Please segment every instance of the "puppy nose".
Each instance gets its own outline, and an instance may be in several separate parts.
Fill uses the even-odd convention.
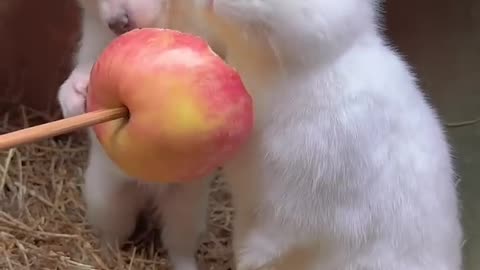
[[[108,21],[108,26],[115,34],[120,35],[133,29],[134,25],[127,15],[123,15],[114,18]]]

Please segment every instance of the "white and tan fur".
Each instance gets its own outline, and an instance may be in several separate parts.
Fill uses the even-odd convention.
[[[87,207],[88,220],[108,244],[121,244],[133,233],[139,212],[152,205],[157,208],[158,219],[163,221],[162,240],[169,253],[174,268],[180,270],[193,270],[197,269],[194,255],[198,245],[200,236],[206,228],[206,216],[209,179],[183,184],[142,183],[125,175],[106,155],[91,129],[88,129],[91,146],[90,145],[88,166],[85,173],[85,183],[83,192]],[[198,26],[193,17],[186,14],[181,1],[177,1],[174,6],[164,0],[84,0],[79,2],[82,9],[82,36],[79,48],[75,55],[75,66],[71,74],[59,89],[58,98],[65,118],[84,113],[86,95],[90,71],[96,59],[104,48],[116,35],[137,27],[151,27],[170,28],[197,34],[209,39],[209,34]],[[123,29],[109,28],[109,24],[113,24],[128,16],[129,25]],[[218,45],[214,49],[220,50]]]
[[[237,270],[460,270],[462,266],[461,248],[463,239],[454,171],[448,143],[437,114],[424,97],[409,66],[386,42],[379,29],[377,0],[196,0],[198,10],[205,14],[211,27],[225,43],[228,62],[237,68],[254,99],[256,118],[254,137],[236,160],[225,167],[225,174],[231,186],[236,213],[234,227],[234,251]]]

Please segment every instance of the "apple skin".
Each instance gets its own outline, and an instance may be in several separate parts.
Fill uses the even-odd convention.
[[[238,73],[213,52],[205,41],[197,36],[172,30],[153,28],[144,28],[128,32],[118,37],[102,52],[92,69],[86,105],[87,111],[114,108],[125,106],[129,111],[129,117],[98,124],[93,127],[95,133],[106,153],[125,173],[142,181],[173,182],[192,181],[207,176],[231,158],[245,144],[252,132],[254,118],[252,101]]]

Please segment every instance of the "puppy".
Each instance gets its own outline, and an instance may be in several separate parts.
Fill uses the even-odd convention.
[[[275,269],[282,270],[460,270],[463,234],[460,222],[454,170],[445,133],[435,111],[423,95],[408,64],[389,46],[380,32],[378,18],[379,0],[195,0],[196,7],[226,46],[227,61],[239,71],[254,100],[256,117],[255,132],[249,144],[235,160],[225,166],[225,175],[231,186],[236,213],[234,227],[234,250],[237,270]]]
[[[206,227],[207,200],[210,177],[185,184],[171,184],[143,183],[129,177],[107,157],[92,130],[88,129],[91,146],[90,145],[88,166],[85,172],[85,183],[83,192],[87,207],[88,220],[108,244],[121,244],[131,235],[135,228],[137,217],[141,211],[152,205],[157,208],[156,218],[164,220],[162,239],[175,269],[184,270],[197,270],[195,258],[199,237]],[[96,59],[109,42],[118,35],[135,28],[148,27],[170,28],[193,33],[211,41],[209,33],[200,28],[194,17],[189,15],[182,1],[171,2],[163,0],[83,0],[78,1],[82,10],[82,33],[80,45],[75,55],[75,66],[69,77],[61,86],[58,93],[58,98],[64,117],[71,117],[85,112],[85,101],[90,71]],[[212,45],[214,50],[219,51],[218,46]]]

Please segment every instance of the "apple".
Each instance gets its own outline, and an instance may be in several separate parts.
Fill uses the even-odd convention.
[[[93,127],[95,133],[106,153],[126,174],[144,181],[172,182],[191,181],[207,176],[235,155],[248,139],[253,130],[253,113],[252,98],[248,93],[238,73],[211,50],[207,42],[197,36],[172,30],[153,28],[144,28],[128,32],[118,37],[107,46],[97,60],[92,69],[86,104],[87,112],[124,106],[129,110],[129,117],[98,124]]]

